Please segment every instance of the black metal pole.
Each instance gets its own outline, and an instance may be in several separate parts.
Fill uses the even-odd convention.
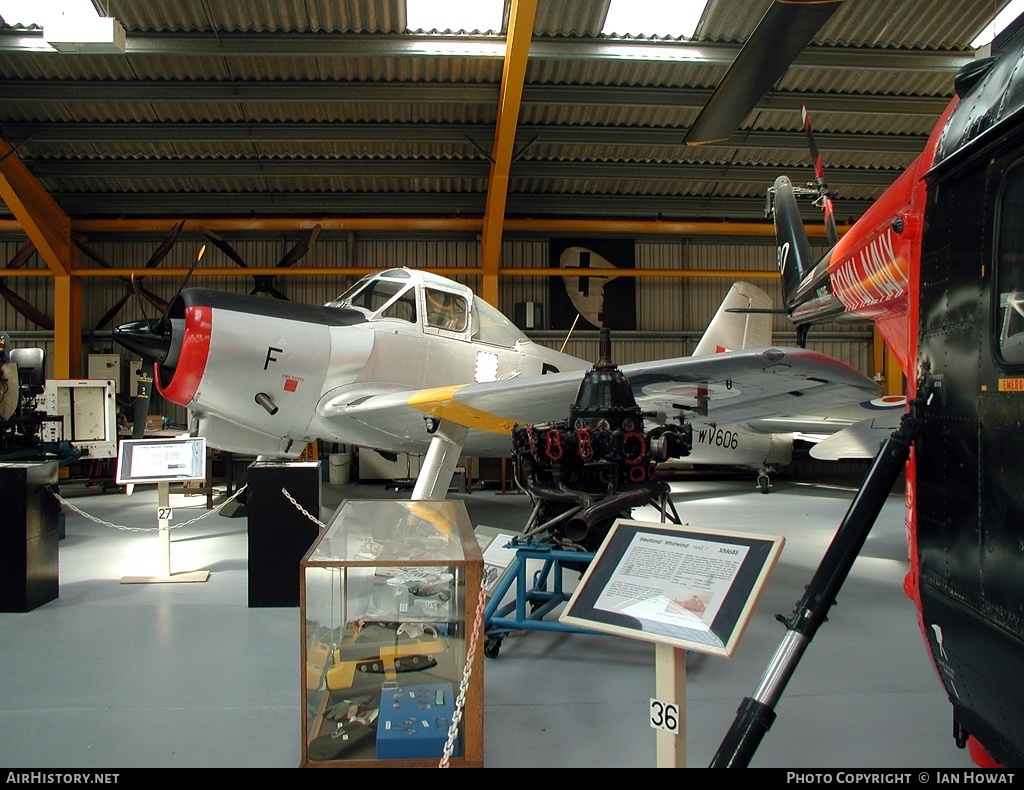
[[[756,692],[741,703],[733,724],[708,767],[747,767],[762,739],[775,719],[775,708],[804,651],[818,629],[825,621],[828,613],[886,499],[905,464],[910,448],[916,423],[911,410],[904,416],[898,429],[883,443],[810,583],[789,620],[777,617],[787,625],[787,632],[768,666]]]

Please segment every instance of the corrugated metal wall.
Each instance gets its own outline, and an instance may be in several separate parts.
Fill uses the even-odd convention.
[[[636,277],[637,332],[619,332],[613,338],[614,361],[622,363],[689,355],[734,279],[727,276],[689,276],[695,271],[765,272],[755,282],[781,304],[781,289],[776,275],[773,239],[659,238],[637,240],[635,248],[636,268],[678,270],[687,277]],[[322,234],[299,266],[392,268],[402,266],[430,268],[471,268],[480,266],[480,243],[475,236],[454,237],[448,235],[405,237],[386,234]],[[116,278],[83,278],[83,361],[89,353],[119,353],[112,339],[112,328],[120,323],[158,315],[155,307],[132,294],[104,326],[97,326],[106,313],[129,293],[130,284]],[[809,346],[842,360],[866,374],[873,375],[872,333],[869,324],[827,325],[811,331]],[[292,300],[322,304],[334,298],[358,278],[333,273],[321,277],[278,276],[272,284]],[[300,237],[292,234],[270,235],[238,241],[226,238],[250,268],[263,274],[286,254]],[[517,303],[534,302],[549,306],[550,276],[504,276],[500,284],[500,309],[512,318]],[[130,241],[90,240],[88,246],[114,267],[143,266],[163,240],[157,236]],[[548,238],[510,235],[503,242],[502,267],[541,268],[550,266]],[[227,255],[200,236],[182,237],[158,267],[189,267],[205,242],[201,267],[233,267]],[[18,313],[6,299],[0,302],[0,330],[11,334],[13,346],[43,346],[52,355],[51,337]],[[595,362],[599,345],[596,332],[575,332],[566,344],[566,332],[546,330],[528,333],[540,343]],[[50,277],[7,277],[6,286],[52,316],[52,290]],[[256,281],[250,276],[196,277],[189,284],[246,293],[252,291]],[[138,284],[165,300],[182,284],[180,277],[136,277]],[[793,345],[796,335],[783,315],[774,322],[775,343]],[[185,424],[185,412],[154,403],[175,423]],[[0,243],[0,254],[10,260],[18,250],[16,243]],[[478,274],[453,277],[476,290],[480,287]],[[35,257],[26,265],[37,269],[43,265]]]

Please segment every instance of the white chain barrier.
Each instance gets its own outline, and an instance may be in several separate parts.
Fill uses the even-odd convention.
[[[484,613],[486,596],[484,587],[481,583],[470,639],[467,650],[466,662],[455,705],[455,709],[440,763],[438,768],[447,768],[454,749],[454,744],[462,717],[477,645],[480,640],[480,631]]]
[[[151,532],[158,531],[160,527],[129,527],[108,522],[87,513],[59,495],[55,490],[51,492],[62,506],[95,523],[115,529],[131,532]],[[176,529],[188,526],[217,513],[224,507],[235,499],[247,488],[247,484],[240,487],[234,494],[219,505],[195,518],[179,523],[168,525],[168,529]]]
[[[282,494],[304,515],[321,529],[326,528],[326,525],[306,510],[290,493],[287,489],[282,488]]]

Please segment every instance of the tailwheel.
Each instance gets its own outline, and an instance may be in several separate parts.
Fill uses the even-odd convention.
[[[497,658],[499,654],[502,641],[502,637],[486,637],[484,645],[484,655],[488,658]]]
[[[762,473],[757,476],[757,486],[760,490],[763,495],[769,493],[770,482],[769,478],[767,474]]]

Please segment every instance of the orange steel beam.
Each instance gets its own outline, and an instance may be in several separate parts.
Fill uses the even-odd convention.
[[[742,237],[775,237],[774,225],[767,222],[625,220],[593,220],[577,218],[551,219],[505,219],[504,231],[543,233],[566,233],[596,235],[620,235]],[[320,224],[322,232],[372,231],[478,233],[482,231],[484,220],[477,218],[383,218],[320,218],[316,219],[276,218],[251,219],[215,218],[200,220],[187,219],[182,232],[191,233],[203,228],[218,232],[301,232]],[[150,219],[126,219],[71,220],[72,231],[79,233],[168,233],[179,220],[158,218]],[[25,233],[18,220],[0,219],[0,233]],[[809,237],[825,238],[824,226],[813,224],[806,227]],[[849,230],[850,225],[841,225],[837,228],[841,234]]]
[[[779,272],[773,268],[769,270],[729,270],[717,269],[711,270],[689,269],[614,269],[614,276],[641,278],[651,277],[674,278],[726,278],[733,277],[737,279],[760,278],[779,279]],[[543,276],[565,277],[570,276],[579,276],[578,271],[574,272],[570,269],[554,267],[535,268],[521,267],[508,267],[499,269],[499,274],[512,277]]]
[[[532,33],[538,0],[511,0],[507,37],[494,140],[491,153],[492,161],[488,183],[481,241],[481,259],[483,270],[480,296],[489,303],[497,307],[499,291],[498,275],[504,219],[510,171]]]
[[[42,185],[27,169],[10,146],[0,138],[0,197],[13,213],[23,231],[32,242],[54,278],[54,342],[52,358],[52,371],[55,378],[66,379],[78,376],[81,370],[81,282],[72,276],[76,251],[71,241],[71,221]]]
[[[82,298],[82,280],[76,276],[54,275],[54,337],[53,376],[57,379],[77,378],[82,370]]]
[[[36,178],[31,174],[12,149],[4,140],[0,139],[0,196],[15,216],[24,232],[28,235],[42,258],[55,275],[67,275],[70,268],[69,261],[71,245],[70,235],[71,225],[70,219],[60,208]]]
[[[898,360],[884,340],[877,326],[872,325],[873,333],[873,364],[875,372],[876,380],[880,380],[883,386],[883,390],[886,395],[902,395],[906,392],[904,377]]]
[[[279,268],[269,267],[232,268],[206,267],[192,270],[192,277],[224,277],[243,278],[270,273],[275,277],[332,276],[360,276],[380,271],[380,267],[295,267]],[[677,269],[617,269],[614,276],[634,278],[660,277],[665,278],[748,278],[779,279],[777,270]],[[147,268],[79,268],[74,270],[74,276],[82,279],[140,276],[150,278],[186,276],[191,270],[185,267]],[[547,267],[502,267],[497,270],[497,275],[510,277],[565,276],[579,276],[570,269]],[[483,267],[423,267],[428,271],[444,276],[478,276],[484,273]],[[47,272],[41,270],[29,271],[22,269],[0,269],[0,277],[20,277],[47,276]]]

